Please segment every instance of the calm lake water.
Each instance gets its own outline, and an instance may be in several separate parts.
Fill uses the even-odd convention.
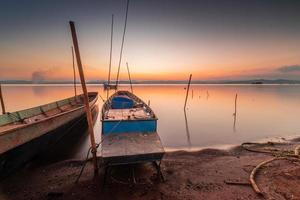
[[[300,135],[300,125],[299,121],[300,113],[300,85],[191,85],[186,114],[183,109],[186,91],[184,85],[134,85],[134,93],[146,102],[150,101],[150,105],[158,117],[158,132],[164,145],[167,150],[181,149],[190,150],[208,147],[221,148],[249,141],[269,140],[282,137],[296,137]],[[7,109],[9,112],[36,106],[72,96],[73,94],[73,87],[69,85],[3,85],[3,92]],[[89,139],[87,133],[72,146],[72,152],[68,157],[73,157],[80,158],[84,157],[89,146]],[[101,141],[101,130],[100,113],[94,126],[97,141]],[[106,93],[100,85],[89,85],[88,90],[100,92],[101,97],[106,98]],[[236,120],[233,115],[235,108],[235,94],[238,94],[237,99],[237,107]],[[99,97],[98,105],[100,111],[103,103]],[[119,89],[129,89],[129,86],[123,86]]]

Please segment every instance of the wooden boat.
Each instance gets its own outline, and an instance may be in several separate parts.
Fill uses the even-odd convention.
[[[104,104],[102,110],[102,140],[101,157],[106,165],[115,165],[148,162],[153,162],[160,161],[164,154],[164,150],[158,134],[157,133],[157,118],[152,109],[139,98],[133,94],[127,91],[116,91]]]
[[[21,166],[26,162],[31,159],[43,150],[47,149],[52,144],[56,142],[65,135],[64,130],[71,124],[86,116],[83,103],[83,95],[77,95],[79,96],[69,98],[55,102],[28,109],[2,115],[0,115],[0,176],[5,174]],[[89,92],[89,98],[91,109],[95,109],[96,103],[98,96],[98,92]]]

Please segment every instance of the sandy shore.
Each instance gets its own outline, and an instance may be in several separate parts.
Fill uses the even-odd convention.
[[[74,184],[83,163],[82,161],[66,161],[50,165],[37,165],[31,164],[7,179],[1,181],[0,200],[38,199],[130,199],[168,199],[172,200],[181,199],[265,199],[300,199],[300,162],[284,160],[275,161],[262,168],[258,173],[256,179],[258,185],[265,194],[265,197],[257,195],[249,184],[249,176],[254,167],[261,162],[273,157],[269,154],[250,152],[239,146],[227,151],[223,150],[207,149],[195,152],[188,152],[182,151],[167,153],[164,158],[162,164],[162,172],[165,178],[164,182],[158,180],[153,166],[149,165],[143,165],[135,166],[134,170],[137,184],[133,184],[132,176],[129,175],[133,167],[113,168],[112,175],[103,189],[103,169],[98,177],[93,177],[93,171],[92,164],[89,162],[78,184]],[[277,146],[273,144],[266,144],[264,148],[277,148],[292,150],[296,146],[289,144],[281,144]],[[243,183],[236,185],[227,183],[236,182]]]

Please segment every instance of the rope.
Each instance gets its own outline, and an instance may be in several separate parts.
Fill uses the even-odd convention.
[[[91,147],[90,146],[87,152],[87,154],[82,167],[78,176],[75,182],[77,184],[84,170],[86,165],[89,160],[89,156],[90,152],[93,152],[93,148]],[[124,120],[122,119],[120,120],[119,120],[117,124],[115,124],[113,128],[107,133],[107,135],[111,134],[114,129]],[[96,148],[97,150],[102,143],[103,143],[104,139],[103,137],[99,143],[96,143]]]
[[[248,143],[244,143],[240,146],[246,150],[252,152],[259,153],[263,153],[270,154],[275,157],[268,160],[262,162],[255,167],[252,171],[249,178],[251,185],[253,189],[256,193],[260,195],[265,196],[265,193],[262,192],[258,186],[255,180],[255,176],[258,170],[263,166],[267,164],[276,160],[287,160],[300,161],[299,156],[300,158],[299,153],[300,145],[297,145],[294,150],[295,151],[286,151],[278,149],[273,150],[275,151],[269,150],[257,150],[246,147],[246,145],[261,145],[261,143],[252,143],[246,142]],[[268,142],[268,144],[270,144],[274,145],[274,143]],[[299,144],[297,143],[286,143],[289,144]]]

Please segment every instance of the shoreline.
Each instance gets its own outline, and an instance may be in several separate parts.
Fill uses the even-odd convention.
[[[273,157],[269,154],[251,152],[246,150],[240,145],[228,150],[222,150],[209,148],[194,152],[181,151],[167,152],[164,157],[162,163],[162,172],[165,178],[164,182],[157,180],[155,170],[149,165],[139,165],[134,167],[135,171],[135,175],[137,183],[133,185],[132,181],[128,181],[131,167],[118,167],[114,169],[111,177],[102,191],[103,169],[100,169],[100,175],[94,179],[92,165],[89,161],[80,179],[78,184],[74,184],[83,163],[82,161],[74,160],[63,161],[49,165],[30,164],[15,174],[0,182],[0,198],[4,200],[17,199],[99,199],[177,199],[263,199],[263,197],[256,194],[249,183],[249,176],[254,167],[260,163]],[[269,164],[258,172],[256,179],[257,183],[268,198],[283,199],[296,199],[300,198],[300,162],[297,163],[285,160],[280,160]],[[267,149],[293,150],[298,143],[266,143],[256,147]],[[241,183],[239,184],[227,184],[231,182]],[[300,138],[289,141],[296,142]]]

